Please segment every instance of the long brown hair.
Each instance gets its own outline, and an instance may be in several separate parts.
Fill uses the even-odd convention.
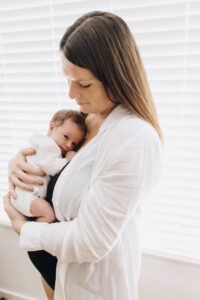
[[[60,44],[60,48],[63,52],[66,58],[72,63],[80,67],[85,68],[90,70],[96,78],[102,82],[109,98],[115,103],[120,103],[126,107],[130,111],[148,122],[154,127],[162,140],[162,133],[158,122],[156,110],[143,64],[139,51],[133,36],[125,21],[118,16],[109,12],[95,11],[86,14],[76,20],[74,24],[68,28],[61,40]]]

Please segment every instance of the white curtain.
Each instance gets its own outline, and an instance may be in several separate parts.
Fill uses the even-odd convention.
[[[62,107],[75,107],[73,101],[68,99],[66,83],[61,71],[59,48],[59,41],[67,27],[83,13],[94,10],[104,10],[111,11],[123,17],[129,25],[138,43],[144,62],[157,107],[161,125],[163,129],[165,149],[163,172],[160,182],[149,198],[144,207],[141,225],[142,247],[146,252],[200,262],[200,108],[200,0],[193,1],[169,0],[116,0],[111,1],[105,0],[72,1],[62,0],[0,0],[0,197],[7,191],[7,165],[10,158],[19,149],[25,145],[30,134],[35,131],[45,132],[48,126],[48,122],[53,112]],[[1,208],[0,213],[0,220],[7,218]]]

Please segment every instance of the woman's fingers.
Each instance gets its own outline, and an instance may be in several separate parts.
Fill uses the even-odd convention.
[[[31,165],[26,162],[23,162],[19,163],[18,167],[25,172],[29,174],[35,175],[38,176],[44,176],[45,174],[42,170],[42,169],[36,166]]]
[[[15,188],[16,186],[20,188],[21,189],[29,191],[33,191],[33,185],[42,185],[43,183],[43,179],[38,177],[46,176],[45,175],[45,174],[42,170],[42,169],[36,166],[34,166],[30,164],[26,161],[26,156],[35,154],[35,149],[31,148],[26,148],[22,150],[10,161],[9,166],[9,190],[13,197],[16,198]]]
[[[17,195],[15,191],[15,186],[10,180],[8,181],[9,187],[9,192],[14,199],[18,198],[17,197]]]
[[[18,171],[20,170],[27,173],[38,176],[45,176],[45,174],[42,170],[42,169],[36,166],[34,166],[30,164],[26,161],[26,156],[35,154],[36,153],[35,149],[31,148],[27,148],[23,149],[10,161],[9,166],[9,170],[12,175],[12,173],[17,176],[18,176]],[[19,179],[23,179],[21,178],[19,177]]]
[[[25,159],[23,160],[25,161],[21,161],[19,165],[17,166],[21,167],[21,169],[25,172],[29,173],[33,175],[40,176],[45,176],[45,174],[42,170],[42,169],[36,166],[31,165],[27,163]],[[37,151],[33,148],[25,148],[20,151],[20,154],[25,158],[26,158],[26,156],[30,155],[34,155],[36,152]]]
[[[35,177],[31,174],[25,172],[21,170],[19,170],[17,175],[18,179],[24,183],[24,184],[35,185],[41,185],[43,184],[43,180],[41,178]]]
[[[16,186],[21,189],[29,191],[33,191],[33,187],[28,184],[25,183],[21,181],[21,180],[14,176],[10,175],[9,178],[9,183],[10,181],[9,187],[9,189],[11,185],[11,190],[9,190],[12,195],[16,192],[12,190],[14,189],[13,188],[17,187]]]
[[[33,155],[37,152],[36,151],[34,148],[28,147],[30,148],[25,148],[20,151],[19,153],[23,155],[25,157],[29,155]]]
[[[43,181],[39,178],[36,178],[31,175],[28,174],[23,172],[24,171],[19,171],[17,175],[18,176],[14,175],[11,174],[9,177],[9,181],[11,185],[11,189],[10,191],[12,194],[13,196],[13,188],[15,188],[15,186],[20,187],[18,188],[24,189],[29,191],[33,191],[33,185],[43,185]]]

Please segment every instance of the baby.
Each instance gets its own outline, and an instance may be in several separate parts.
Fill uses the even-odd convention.
[[[55,214],[51,205],[44,199],[46,195],[47,187],[50,177],[58,173],[72,158],[75,154],[75,151],[84,138],[87,130],[86,131],[85,117],[80,112],[72,110],[58,110],[53,117],[50,122],[49,128],[47,136],[42,135],[38,133],[33,134],[30,139],[30,146],[36,149],[36,155],[27,156],[27,160],[30,164],[40,166],[47,176],[40,178],[43,180],[44,184],[40,186],[34,186],[34,191],[32,192],[22,190],[16,187],[17,199],[11,199],[12,205],[19,211],[26,216],[31,217],[36,217],[38,221],[52,223],[55,219]]]

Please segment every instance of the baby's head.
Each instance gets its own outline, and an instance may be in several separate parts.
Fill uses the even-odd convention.
[[[48,136],[52,138],[60,148],[62,152],[62,155],[65,155],[67,151],[76,150],[77,148],[84,138],[87,130],[85,122],[85,116],[81,113],[75,110],[64,110],[64,109],[56,112],[53,116],[50,122],[48,133]]]

